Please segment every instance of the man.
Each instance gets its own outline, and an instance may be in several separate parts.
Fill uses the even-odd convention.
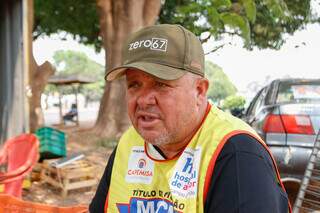
[[[66,124],[66,121],[70,121],[74,122],[72,121],[76,122],[72,119],[77,116],[78,116],[77,104],[74,104],[74,102],[71,106],[71,107],[70,111],[66,113],[63,117],[64,124]]]
[[[194,34],[179,25],[157,25],[142,29],[132,35],[124,46],[123,53],[123,65],[107,72],[106,80],[114,80],[121,76],[126,76],[128,113],[133,126],[125,132],[111,156],[94,198],[90,206],[90,212],[132,212],[136,213],[175,212],[254,213],[286,213],[290,211],[287,197],[279,177],[276,166],[266,146],[253,130],[242,121],[221,111],[207,102],[206,93],[209,85],[208,81],[204,76],[204,54],[201,44]]]

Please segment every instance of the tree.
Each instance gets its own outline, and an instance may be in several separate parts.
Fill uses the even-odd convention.
[[[244,47],[250,49],[255,46],[259,48],[272,48],[279,49],[284,42],[286,35],[304,27],[308,22],[320,22],[317,15],[311,13],[310,0],[299,0],[295,1],[287,0],[190,0],[167,0],[161,8],[160,2],[165,2],[158,0],[96,0],[96,6],[92,0],[72,0],[60,1],[48,0],[44,1],[36,0],[36,23],[34,35],[38,36],[42,34],[50,35],[52,33],[64,31],[71,33],[78,40],[83,43],[92,44],[97,48],[102,46],[106,51],[106,70],[121,64],[121,50],[123,42],[129,34],[145,26],[155,24],[160,10],[159,23],[175,23],[183,25],[201,37],[203,43],[213,36],[215,40],[222,39],[225,34],[239,36],[244,39]],[[126,107],[124,101],[123,79],[106,84],[100,107],[96,128],[97,133],[113,138],[119,136],[127,127],[129,123],[126,114]],[[98,9],[100,15],[97,15],[95,5]],[[79,17],[85,17],[79,21]]]
[[[36,14],[34,33],[35,37],[43,35],[49,35],[53,33],[66,31],[72,34],[79,42],[87,44],[94,44],[97,50],[102,47],[106,50],[106,70],[121,64],[121,52],[122,44],[129,34],[145,26],[154,24],[158,16],[160,9],[160,0],[131,0],[127,1],[123,0],[98,0],[95,2],[91,0],[72,0],[62,1],[46,0],[48,1],[35,0]],[[122,80],[117,81],[106,84],[103,97],[101,101],[99,113],[95,128],[97,133],[101,135],[105,135],[113,138],[128,127],[129,123],[126,113],[126,106],[124,102],[125,93]],[[85,18],[78,21],[81,16]]]
[[[57,70],[57,74],[67,75],[80,73],[81,74],[98,78],[104,77],[104,66],[103,66],[96,62],[90,59],[85,53],[70,50],[64,51],[66,50],[59,50],[54,53],[53,57],[54,61],[53,64],[56,68]]]
[[[319,15],[311,11],[310,0],[297,0],[295,1],[289,0],[218,0],[214,1],[210,0],[203,0],[199,1],[189,0],[173,0],[165,2],[161,12],[159,22],[174,23],[183,25],[199,36],[206,31],[207,37],[201,40],[206,41],[212,36],[216,40],[222,39],[224,35],[239,36],[244,39],[244,47],[251,50],[253,47],[279,49],[285,41],[287,34],[292,34],[296,31],[305,27],[307,23],[320,22]]]
[[[207,61],[205,65],[205,69],[206,77],[208,78],[209,82],[208,97],[214,101],[215,103],[220,104],[220,101],[226,98],[227,96],[234,95],[237,91],[236,87],[232,83],[227,76],[220,67],[216,65],[211,62]]]
[[[66,32],[71,33],[74,37],[76,39],[82,43],[94,45],[98,51],[101,46],[101,37],[99,37],[99,23],[98,14],[96,10],[96,3],[92,0],[72,0],[60,1],[48,0],[44,1],[38,0],[28,0],[28,5],[29,11],[28,15],[29,31],[29,42],[30,40],[29,49],[31,58],[29,80],[31,86],[32,94],[31,100],[29,101],[30,109],[30,127],[31,131],[35,131],[38,127],[43,125],[44,123],[43,115],[41,107],[41,95],[44,91],[48,79],[54,72],[53,66],[47,61],[40,66],[38,66],[32,53],[32,45],[31,41],[36,39],[41,36],[48,35],[55,33],[66,36]]]
[[[244,97],[242,96],[236,95],[233,95],[226,97],[223,103],[222,108],[226,110],[230,110],[231,111],[237,109],[244,109],[245,104],[246,102]]]
[[[99,19],[95,0],[66,0],[62,1],[48,0],[34,0],[35,14],[33,32],[33,39],[35,40],[42,36],[49,36],[53,34],[59,33],[60,39],[65,39],[68,34],[72,35],[74,39],[86,45],[93,45],[98,51],[102,46],[102,40],[100,33]]]
[[[29,109],[30,121],[29,123],[30,127],[30,131],[33,132],[40,126],[44,125],[44,118],[41,106],[41,95],[45,88],[48,79],[55,71],[51,65],[48,61],[45,62],[39,66],[36,62],[33,55],[32,46],[32,35],[34,23],[33,4],[33,0],[27,0],[29,12],[28,15],[28,43],[29,57],[30,55],[29,71],[28,75],[29,77],[28,81],[30,85],[31,92],[31,96],[29,99]]]
[[[244,97],[236,95],[231,95],[233,96],[228,96],[223,102],[222,108],[225,110],[229,111],[232,115],[239,117],[241,117],[243,116],[244,108],[246,102]]]
[[[102,96],[103,92],[104,84],[104,72],[105,68],[101,65],[90,59],[89,59],[85,53],[70,50],[66,51],[60,50],[54,53],[53,57],[54,61],[53,64],[56,68],[58,75],[64,75],[81,74],[82,76],[86,76],[90,79],[96,80],[96,82],[91,84],[85,85],[80,86],[80,92],[84,95],[86,99],[86,103],[90,100],[100,100]],[[63,94],[70,93],[74,93],[69,89],[73,88],[65,88],[61,90]]]
[[[160,0],[126,0],[97,0],[97,4],[100,16],[100,27],[104,48],[107,52],[106,57],[106,66],[108,70],[121,64],[121,54],[122,46],[128,35],[136,31],[145,26],[153,25],[157,19],[160,9]],[[95,129],[98,134],[112,138],[119,137],[123,131],[127,129],[130,123],[127,114],[127,110],[125,102],[125,95],[124,78],[116,81],[106,83],[104,94],[101,102]]]

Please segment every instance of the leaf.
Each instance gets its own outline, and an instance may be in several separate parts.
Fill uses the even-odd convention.
[[[210,7],[209,9],[208,7],[208,18],[207,16],[208,21],[211,25],[212,26],[210,31],[214,33],[214,34],[218,32],[218,28],[219,30],[222,26],[223,27],[221,22],[219,13],[217,11],[214,7]]]
[[[158,22],[161,23],[173,23],[182,25],[198,35],[204,32],[209,32],[216,39],[226,34],[233,34],[233,32],[228,32],[219,16],[217,19],[216,12],[219,14],[224,13],[233,12],[243,17],[250,27],[250,31],[242,30],[242,36],[248,38],[250,33],[250,45],[244,47],[251,50],[253,47],[264,48],[278,49],[282,46],[286,39],[288,34],[291,35],[296,31],[301,29],[309,23],[320,22],[320,14],[311,13],[313,6],[310,0],[195,0],[167,0],[162,8]],[[177,10],[181,6],[185,6],[184,10]],[[197,8],[193,3],[201,5]],[[190,6],[193,10],[186,10]]]
[[[232,5],[232,4],[231,0],[212,0],[212,6],[216,8],[217,10],[222,9],[227,9],[231,7]]]
[[[251,23],[254,23],[256,19],[256,5],[254,1],[255,0],[242,0],[242,3],[246,13],[246,15],[248,19]]]
[[[244,40],[245,42],[245,46],[248,46],[250,42],[250,27],[249,23],[247,19],[235,13],[223,13],[219,16],[221,16],[221,19],[225,25],[227,25],[232,28],[236,30],[238,30],[237,29],[241,31],[241,36]]]
[[[267,7],[270,11],[270,12],[274,18],[288,18],[290,15],[290,13],[284,0],[263,0],[263,2]]]
[[[193,2],[187,5],[181,6],[180,6],[178,10],[179,10],[180,13],[188,14],[189,12],[189,14],[192,13],[196,13],[200,11],[201,7],[201,5],[195,2]]]

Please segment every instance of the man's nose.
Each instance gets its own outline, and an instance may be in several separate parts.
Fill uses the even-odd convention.
[[[147,91],[142,91],[137,100],[137,104],[141,107],[145,107],[156,104],[156,97],[154,92],[149,90]]]

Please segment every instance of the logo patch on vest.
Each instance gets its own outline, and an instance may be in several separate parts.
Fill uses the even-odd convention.
[[[170,179],[170,188],[172,195],[185,198],[191,198],[196,197],[198,185],[199,169],[201,154],[201,149],[199,148],[196,149],[186,148],[182,154],[177,162],[174,170]]]
[[[159,199],[147,199],[137,198],[133,197],[128,204],[117,204],[117,207],[120,213],[171,213],[179,213],[179,211],[174,210],[174,208],[173,203],[167,200]]]
[[[144,147],[140,147],[136,146],[132,148],[128,163],[128,167],[126,177],[126,181],[129,183],[140,183],[149,184],[152,182],[154,167],[154,162],[147,157],[144,151]]]

